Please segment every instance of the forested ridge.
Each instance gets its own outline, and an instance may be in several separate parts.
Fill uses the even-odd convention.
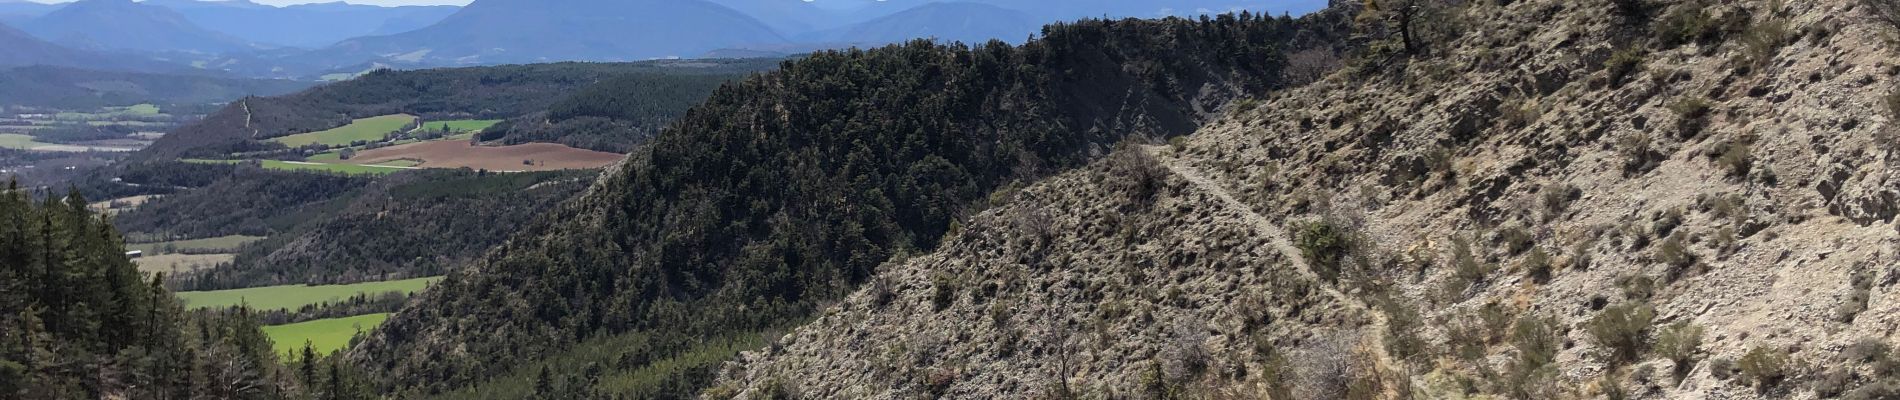
[[[440,275],[507,239],[515,228],[574,196],[594,181],[599,171],[585,170],[501,174],[470,170],[414,170],[379,178],[359,176],[269,170],[257,166],[165,162],[143,164],[123,181],[141,183],[140,189],[177,186],[181,188],[114,217],[116,222],[136,242],[156,242],[241,235],[267,238],[238,247],[233,262],[216,268],[168,277],[174,289],[192,291],[297,284],[342,284]],[[106,182],[88,191],[109,193],[125,184]]]
[[[86,201],[78,195],[38,199],[14,185],[0,195],[0,399],[95,399],[104,398],[171,399],[223,398],[228,399],[369,399],[366,382],[345,365],[315,354],[289,366],[280,363],[256,318],[243,311],[186,311],[154,277],[149,282],[124,255],[122,237],[107,219],[89,212]]]
[[[463,170],[442,170],[407,173],[388,177],[351,192],[339,194],[283,218],[268,221],[280,226],[268,238],[242,247],[230,265],[181,276],[176,279],[183,290],[212,290],[292,284],[342,284],[436,276],[481,255],[510,236],[518,227],[586,188],[599,172],[591,170],[497,174]]]
[[[119,215],[115,220],[126,232],[161,240],[187,239],[231,235],[264,236],[304,221],[295,216],[309,217],[311,209],[326,201],[359,189],[372,182],[369,177],[277,171],[250,166],[217,166],[203,167],[186,163],[166,163],[152,166],[153,170],[195,174],[200,179],[185,190],[150,202],[133,211]],[[157,177],[140,176],[146,180]]]
[[[135,161],[160,160],[179,157],[215,157],[230,153],[268,149],[281,145],[256,142],[265,139],[329,129],[348,124],[353,119],[404,113],[431,119],[505,119],[541,112],[578,89],[630,74],[656,79],[678,78],[691,80],[703,75],[736,76],[772,66],[769,60],[701,60],[622,63],[564,63],[437,69],[410,71],[378,70],[347,81],[320,86],[291,95],[243,98],[193,124],[178,129],[134,156]]]
[[[877,49],[824,52],[786,63],[771,72],[720,88],[580,198],[525,228],[516,238],[427,291],[352,352],[352,357],[383,380],[385,390],[406,395],[438,393],[474,385],[524,363],[599,337],[638,337],[639,346],[627,346],[608,364],[561,372],[588,376],[545,389],[588,396],[689,397],[706,385],[721,357],[704,356],[707,349],[730,347],[726,339],[793,324],[862,283],[881,263],[934,247],[960,216],[981,207],[993,191],[1084,163],[1129,137],[1155,139],[1187,133],[1230,100],[1262,94],[1287,84],[1282,70],[1290,52],[1315,48],[1330,52],[1346,33],[1344,17],[1322,12],[1298,20],[1241,14],[1209,19],[1086,21],[1047,27],[1043,38],[1018,47],[996,42],[973,46],[919,41]],[[533,391],[543,394],[548,372],[544,370]]]
[[[481,140],[517,144],[531,142],[553,142],[581,148],[618,153],[629,153],[634,146],[657,133],[673,120],[678,118],[693,106],[705,100],[715,89],[740,75],[669,76],[653,73],[634,73],[604,81],[584,88],[570,96],[555,102],[547,111],[510,119],[484,133]]]

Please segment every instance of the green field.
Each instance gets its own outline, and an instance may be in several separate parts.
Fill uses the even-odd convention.
[[[330,162],[341,161],[340,152],[338,151],[327,151],[325,152],[316,154],[305,158],[305,161],[314,162]]]
[[[384,166],[395,167],[412,168],[420,166],[423,162],[418,160],[404,159],[397,159],[374,164],[374,166]]]
[[[402,167],[342,164],[330,164],[306,162],[294,162],[274,160],[258,160],[263,168],[275,170],[326,172],[348,174],[359,174],[380,175],[393,173],[411,169]],[[249,160],[206,160],[188,159],[180,161],[190,163],[213,164],[236,164],[245,162]]]
[[[120,126],[138,128],[161,128],[171,126],[171,124],[158,122],[138,121],[86,121],[86,124],[92,126]]]
[[[308,286],[304,285],[290,285],[202,292],[179,292],[178,297],[191,309],[238,306],[242,304],[258,310],[293,309],[307,305],[340,300],[359,294],[373,294],[391,292],[414,293],[438,281],[442,277],[433,277],[394,281],[375,282],[347,285]]]
[[[130,106],[118,111],[132,115],[151,116],[160,115],[161,110],[158,106],[151,104],[137,104],[139,105]]]
[[[403,130],[417,119],[414,115],[398,114],[359,119],[346,126],[323,131],[299,134],[275,138],[270,141],[293,147],[298,147],[313,144],[321,144],[331,146],[344,146],[356,141],[377,141],[383,139],[387,133]]]
[[[152,104],[140,104],[126,107],[108,107],[99,112],[62,112],[55,114],[54,119],[71,121],[76,120],[84,121],[89,120],[107,120],[122,117],[152,117],[162,115],[159,107]]]
[[[24,150],[50,145],[48,144],[35,141],[32,136],[20,134],[0,134],[0,148],[4,148]]]
[[[169,246],[178,249],[213,250],[223,252],[234,252],[240,246],[247,243],[263,239],[263,237],[236,235],[219,237],[151,243],[129,244],[125,247],[129,250],[143,251],[149,254],[154,253]]]
[[[502,122],[502,120],[451,120],[449,121],[439,121],[425,122],[420,130],[425,131],[440,131],[447,127],[450,132],[479,132]]]
[[[319,354],[328,354],[347,348],[351,339],[359,332],[366,332],[385,322],[391,314],[383,313],[343,318],[317,320],[285,325],[267,326],[262,328],[263,332],[274,341],[273,349],[280,354],[294,354],[300,352],[307,342]]]

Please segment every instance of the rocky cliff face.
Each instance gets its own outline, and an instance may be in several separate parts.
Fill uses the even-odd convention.
[[[1878,397],[1894,393],[1888,346],[1900,309],[1891,284],[1900,281],[1895,215],[1900,197],[1895,175],[1896,27],[1879,1],[1522,1],[1460,5],[1429,3],[1418,52],[1409,55],[1374,44],[1347,69],[1307,87],[1236,105],[1225,118],[1169,146],[1129,147],[1113,158],[1033,186],[967,224],[941,250],[886,267],[877,281],[773,346],[732,363],[710,396],[906,397],[919,394],[958,397],[1113,397],[1436,398],[1765,398]]]

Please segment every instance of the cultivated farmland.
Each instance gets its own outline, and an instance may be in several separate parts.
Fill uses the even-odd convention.
[[[486,129],[503,121],[501,120],[451,120],[447,121],[437,121],[425,122],[420,129],[423,131],[443,131],[446,126],[448,132],[478,132]]]
[[[96,212],[104,213],[108,215],[115,215],[121,212],[128,211],[136,208],[151,200],[158,198],[161,195],[140,195],[114,199],[92,203],[88,207]]]
[[[0,133],[0,148],[46,152],[63,152],[70,153],[93,152],[128,152],[137,151],[138,147],[123,146],[87,145],[71,145],[39,142],[32,136],[23,134],[5,133]]]
[[[143,251],[149,254],[162,252],[166,253],[179,251],[200,252],[235,252],[239,246],[265,238],[255,236],[231,235],[231,236],[149,243],[127,244],[127,250]]]
[[[275,170],[337,173],[356,175],[383,175],[414,168],[408,167],[377,165],[366,165],[269,160],[256,160],[263,168]],[[185,162],[198,163],[233,164],[248,162],[251,160],[181,160]]]
[[[0,134],[0,148],[4,148],[25,150],[47,145],[49,144],[36,142],[32,136],[20,134]]]
[[[554,143],[533,143],[510,146],[477,146],[463,141],[436,141],[387,147],[359,152],[350,162],[364,164],[374,164],[400,160],[421,160],[420,166],[428,168],[469,168],[496,171],[538,171],[601,168],[620,161],[624,155],[580,149]]]
[[[165,273],[169,275],[214,267],[220,264],[232,262],[235,258],[235,254],[165,254],[161,255],[149,255],[133,260],[141,272],[150,273]]]
[[[290,355],[301,351],[307,342],[319,354],[328,354],[347,348],[352,338],[359,332],[366,332],[373,329],[388,319],[390,313],[378,313],[351,317],[316,320],[292,324],[262,327],[263,332],[273,340],[273,349],[280,354]]]
[[[178,297],[191,309],[226,307],[245,305],[258,310],[271,310],[276,309],[293,310],[302,306],[342,300],[360,294],[377,294],[389,292],[415,293],[438,281],[442,277],[432,277],[393,281],[374,282],[346,285],[328,285],[322,286],[290,285],[201,292],[179,292]]]
[[[378,141],[383,139],[388,133],[405,130],[417,120],[416,116],[404,114],[395,114],[354,120],[351,124],[341,127],[322,131],[299,134],[275,138],[270,141],[294,147],[318,144],[329,146],[345,146],[357,141]]]

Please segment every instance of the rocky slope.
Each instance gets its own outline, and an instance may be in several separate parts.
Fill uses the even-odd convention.
[[[393,393],[443,394],[490,382],[490,378],[523,375],[521,389],[536,380],[532,363],[578,349],[621,354],[604,359],[599,386],[580,379],[579,364],[553,365],[548,369],[579,380],[564,387],[590,386],[628,397],[665,398],[698,393],[731,353],[711,345],[717,339],[792,326],[856,288],[892,256],[936,248],[955,217],[986,201],[999,188],[1087,163],[1126,136],[1168,137],[1193,131],[1238,93],[1257,93],[1291,84],[1280,75],[1289,48],[1326,52],[1345,29],[1342,14],[1327,14],[1296,20],[1243,15],[1206,21],[1170,20],[1089,21],[1051,26],[1047,37],[1022,45],[945,46],[921,40],[877,49],[820,53],[782,64],[780,69],[726,85],[654,138],[587,192],[423,295],[351,351],[354,360],[390,380]],[[618,337],[641,345],[593,346]]]
[[[1010,203],[975,218],[940,250],[887,268],[868,286],[776,344],[729,365],[714,396],[891,397],[920,393],[967,397],[1081,394],[1145,397],[1406,398],[1619,398],[1876,398],[1893,393],[1888,343],[1900,306],[1892,300],[1900,187],[1894,183],[1895,29],[1872,3],[1857,0],[1584,2],[1529,0],[1454,6],[1428,2],[1414,55],[1372,41],[1348,69],[1307,87],[1243,104],[1186,140],[1158,149],[1145,174],[1112,160],[1032,186]],[[1160,175],[1156,198],[1127,204],[1121,193],[1147,173]]]
[[[1033,394],[1141,394],[1154,387],[1170,391],[1164,377],[1206,373],[1224,375],[1261,371],[1253,361],[1281,353],[1272,347],[1277,340],[1310,342],[1305,352],[1353,350],[1359,343],[1347,340],[1368,314],[1308,268],[1279,226],[1264,219],[1183,163],[1160,163],[1144,149],[1129,148],[1089,168],[1057,177],[1011,196],[1007,204],[973,218],[966,229],[934,253],[897,264],[820,319],[768,349],[750,354],[730,372],[736,385],[714,388],[710,394],[735,394],[749,384],[751,396],[782,390],[813,398],[897,398],[927,396],[962,398],[1018,397]]]

